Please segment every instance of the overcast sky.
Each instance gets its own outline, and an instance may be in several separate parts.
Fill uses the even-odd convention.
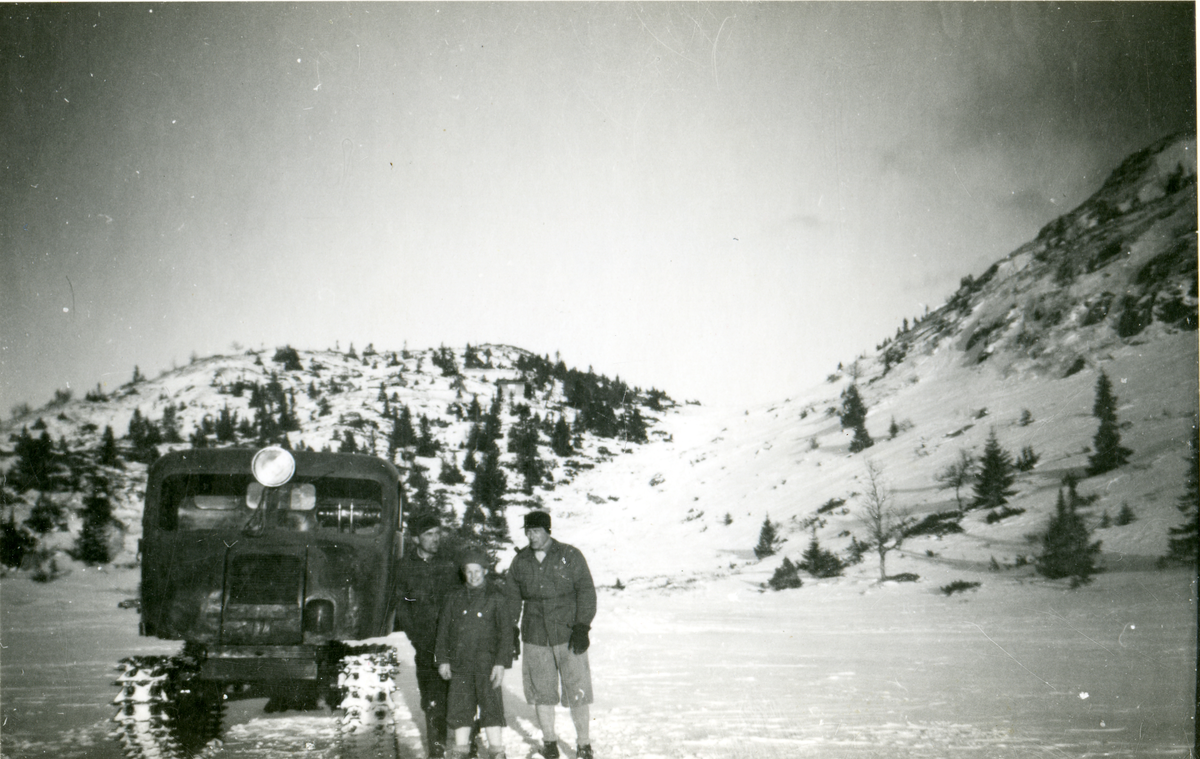
[[[655,3],[2,5],[0,235],[0,416],[21,401],[40,407],[59,389],[107,389],[201,357],[247,347],[400,349],[491,342],[515,345],[676,397],[721,405],[784,399],[895,332],[901,321],[941,305],[967,273],[976,275],[1090,195],[1123,157],[1168,133],[1195,128],[1195,32],[1193,3]]]

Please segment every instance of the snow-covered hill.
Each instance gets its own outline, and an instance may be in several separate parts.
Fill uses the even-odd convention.
[[[1190,569],[1155,570],[1179,513],[1198,404],[1195,137],[1167,139],[1123,163],[1095,196],[953,294],[947,303],[831,370],[827,381],[770,404],[732,411],[685,404],[503,345],[411,350],[297,350],[292,364],[287,346],[198,359],[160,376],[54,403],[0,425],[0,466],[12,474],[16,439],[45,434],[67,461],[108,475],[125,532],[115,566],[97,570],[56,554],[67,575],[49,585],[29,581],[30,567],[3,578],[3,756],[119,757],[119,747],[109,740],[112,664],[129,653],[174,651],[177,643],[138,638],[136,613],[116,606],[137,593],[136,542],[145,470],[131,439],[118,439],[119,466],[99,463],[104,429],[125,437],[135,417],[161,424],[172,413],[181,436],[218,444],[211,423],[236,412],[235,443],[253,442],[254,395],[276,385],[297,428],[284,434],[292,447],[357,447],[395,458],[410,477],[416,463],[426,468],[431,491],[461,517],[471,485],[438,482],[442,461],[464,465],[473,397],[486,409],[502,380],[525,380],[519,399],[541,420],[564,418],[577,430],[570,455],[555,456],[543,427],[538,451],[551,477],[528,494],[508,452],[508,524],[518,543],[520,518],[533,505],[553,513],[555,536],[582,548],[601,588],[591,656],[598,682],[592,737],[603,757],[725,759],[735,757],[1188,756],[1194,741],[1196,581]],[[937,475],[966,451],[978,454],[991,433],[1009,453],[1032,449],[1037,465],[1017,477],[1008,506],[1022,511],[989,524],[984,510],[967,511],[958,534],[912,536],[886,560],[889,575],[917,575],[915,583],[878,582],[877,560],[871,554],[837,578],[803,577],[803,587],[774,594],[762,587],[785,558],[796,562],[813,537],[844,557],[861,527],[869,461],[897,507],[918,516],[955,509],[955,493],[938,485]],[[1085,589],[1039,578],[1031,565],[1066,474],[1079,475],[1078,492],[1106,571]],[[327,713],[262,714],[261,704],[246,702],[226,715],[225,756],[338,756]],[[1091,410],[1101,370],[1113,381],[1122,443],[1133,451],[1128,463],[1101,476],[1085,476],[1098,422]],[[514,674],[506,684],[509,756],[531,757],[541,738]],[[395,413],[405,406],[442,447],[434,456],[417,456],[414,445],[389,452]],[[864,398],[872,446],[854,454],[837,412],[851,382]],[[69,548],[78,532],[86,476],[71,490],[66,476],[47,496],[70,507],[69,530],[41,538],[49,550]],[[612,424],[584,431],[578,381],[602,395],[620,387]],[[408,671],[400,685],[411,719],[400,720],[400,756],[422,756],[416,685]],[[43,493],[4,487],[5,514],[22,523]],[[778,525],[780,552],[759,560],[753,551],[765,519]],[[635,407],[647,426],[646,443],[631,442],[628,432]],[[507,401],[500,419],[505,435],[521,417]],[[940,589],[954,582],[975,590],[951,596]],[[442,371],[449,354],[459,373]],[[1127,505],[1133,521],[1115,519]]]
[[[1165,552],[1167,529],[1181,520],[1175,504],[1184,488],[1188,437],[1197,409],[1195,137],[1177,135],[1124,161],[1092,199],[1045,227],[1039,235],[976,278],[968,276],[943,307],[907,322],[873,350],[845,360],[824,383],[777,402],[736,413],[670,402],[665,393],[632,390],[624,408],[642,411],[651,433],[645,445],[589,433],[577,435],[577,453],[556,458],[543,432],[539,453],[549,466],[550,481],[525,495],[520,475],[509,471],[510,533],[517,536],[524,509],[538,504],[555,514],[563,534],[591,551],[600,582],[685,581],[727,573],[763,573],[786,555],[796,559],[814,533],[825,547],[843,552],[861,529],[857,519],[867,460],[878,467],[896,505],[918,516],[954,507],[954,493],[938,487],[935,476],[966,450],[978,454],[991,431],[1012,455],[1030,446],[1040,459],[1033,470],[1020,475],[1010,504],[1025,513],[989,525],[978,511],[964,518],[962,534],[912,540],[905,549],[927,563],[1021,564],[1038,550],[1030,536],[1043,529],[1065,473],[1083,474],[1097,421],[1090,415],[1097,373],[1105,370],[1118,393],[1123,443],[1134,451],[1130,464],[1101,478],[1083,479],[1079,493],[1098,498],[1087,510],[1094,525],[1128,505],[1136,521],[1098,530],[1107,561],[1146,561]],[[296,350],[297,363],[286,369],[288,346],[192,360],[189,365],[112,389],[99,386],[85,399],[66,399],[0,425],[0,453],[11,453],[16,434],[45,435],[86,462],[94,461],[106,425],[123,437],[135,415],[159,423],[170,408],[183,441],[207,427],[225,411],[241,422],[236,444],[252,444],[253,390],[276,383],[300,429],[284,433],[290,446],[337,449],[351,435],[357,448],[425,467],[433,490],[461,516],[471,484],[447,485],[436,482],[442,460],[462,466],[470,426],[464,412],[474,398],[486,408],[503,380],[537,385],[518,399],[540,418],[576,421],[579,409],[568,404],[563,379],[547,379],[543,370],[556,364],[511,346],[483,346],[416,350]],[[108,472],[116,485],[117,516],[128,528],[119,562],[133,559],[145,466],[129,460]],[[405,405],[415,422],[424,416],[442,451],[430,459],[388,449],[394,416]],[[836,412],[847,385],[855,382],[868,407],[867,427],[876,445],[853,455]],[[760,565],[751,553],[766,518],[778,523],[785,542],[780,555]],[[7,491],[9,512],[23,520],[40,493]],[[52,494],[77,511],[83,492]],[[517,421],[512,403],[504,405],[504,432]],[[50,534],[45,543],[65,549],[71,536]],[[452,354],[456,374],[443,371],[437,359]],[[834,498],[846,503],[816,513]],[[540,383],[530,361],[543,368]]]

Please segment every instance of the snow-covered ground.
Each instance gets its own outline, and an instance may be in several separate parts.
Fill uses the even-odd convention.
[[[629,585],[625,590],[602,588],[591,653],[596,684],[593,739],[599,757],[738,759],[745,757],[979,757],[1188,756],[1192,742],[1195,669],[1195,590],[1186,571],[1111,570],[1079,590],[922,562],[921,582],[875,585],[866,576],[807,582],[802,589],[764,594],[752,574],[676,586]],[[62,581],[40,587],[23,577],[3,581],[3,757],[121,757],[120,747],[110,739],[113,665],[132,653],[169,653],[175,645],[137,637],[137,614],[117,603],[136,594],[137,570],[77,571]],[[260,700],[230,706],[222,757],[337,756],[333,722],[327,713],[264,714]],[[540,738],[531,708],[523,702],[517,668],[505,678],[508,757],[526,759]],[[419,719],[400,725],[401,756],[420,757]],[[407,712],[420,715],[411,667],[406,666],[401,683]],[[979,589],[947,597],[937,589],[953,579],[981,582]],[[563,744],[574,747],[573,726],[564,710],[558,721]],[[402,635],[390,637],[408,665],[411,651]],[[914,558],[896,561],[896,571],[907,571]]]

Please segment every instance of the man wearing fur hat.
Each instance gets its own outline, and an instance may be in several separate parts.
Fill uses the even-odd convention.
[[[409,532],[417,541],[416,549],[406,553],[399,570],[397,619],[395,629],[404,631],[415,651],[415,672],[426,722],[429,757],[436,759],[444,756],[447,731],[447,705],[448,683],[439,675],[435,661],[435,654],[439,616],[449,595],[461,586],[458,568],[455,562],[441,552],[442,530],[440,522],[434,515],[418,515],[409,525]]]
[[[568,707],[577,733],[577,759],[594,759],[590,742],[590,705],[593,699],[590,669],[587,656],[590,626],[596,613],[597,598],[593,581],[585,559],[580,550],[551,538],[551,517],[544,511],[530,511],[524,517],[524,530],[530,545],[518,551],[510,566],[506,587],[512,618],[520,621],[519,638],[524,641],[522,667],[524,691],[527,702],[534,705],[544,740],[543,759],[556,759],[560,756],[555,728],[555,708],[558,703]]]

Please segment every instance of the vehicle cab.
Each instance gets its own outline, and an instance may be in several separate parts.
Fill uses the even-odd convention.
[[[396,609],[393,591],[403,543],[399,531],[403,512],[398,472],[391,463],[369,455],[287,451],[278,446],[259,449],[196,449],[168,453],[153,463],[148,476],[141,545],[141,635],[188,642],[201,659],[199,677],[204,680],[251,684],[292,680],[316,680],[331,643],[383,636],[391,633]]]

